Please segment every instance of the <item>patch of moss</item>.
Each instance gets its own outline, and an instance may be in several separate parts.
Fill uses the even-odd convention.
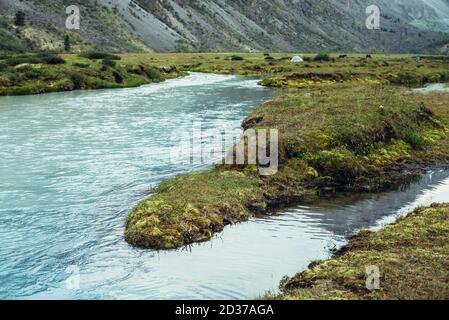
[[[180,176],[161,185],[152,197],[138,205],[129,215],[126,225],[125,239],[130,243],[145,248],[169,249],[176,248],[189,243],[209,240],[214,232],[221,231],[225,225],[248,219],[251,213],[250,208],[265,206],[261,188],[259,188],[260,180],[255,177],[248,176],[241,172],[224,170],[218,168],[210,171],[194,173]]]

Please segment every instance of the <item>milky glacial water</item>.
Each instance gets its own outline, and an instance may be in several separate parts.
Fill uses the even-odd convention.
[[[180,132],[196,130],[195,123],[200,119],[204,132],[236,128],[255,106],[274,96],[277,92],[257,86],[257,81],[230,76],[193,74],[188,77],[139,88],[62,93],[34,96],[0,98],[0,299],[237,299],[252,298],[269,290],[275,290],[283,275],[292,275],[306,267],[311,260],[329,257],[329,249],[344,244],[344,237],[361,228],[378,226],[393,221],[394,217],[410,210],[417,205],[449,200],[449,171],[436,171],[426,175],[406,189],[384,194],[341,198],[310,207],[300,207],[228,227],[211,241],[168,252],[136,249],[128,245],[123,238],[124,224],[128,211],[141,200],[150,195],[152,189],[162,181],[182,173],[207,167],[209,164],[189,164],[173,162],[169,155],[178,142],[174,137]]]
[[[438,83],[434,84],[430,84],[422,88],[418,88],[413,90],[414,92],[423,93],[428,93],[441,91],[442,92],[449,92],[449,86],[446,84],[441,83]]]

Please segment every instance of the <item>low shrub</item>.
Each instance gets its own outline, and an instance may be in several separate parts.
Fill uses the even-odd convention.
[[[116,61],[112,60],[108,58],[106,58],[101,61],[102,65],[109,67],[115,67],[116,65]]]
[[[41,59],[43,63],[49,64],[52,65],[65,64],[66,62],[64,59],[56,55],[43,55]]]
[[[90,65],[85,63],[74,63],[73,66],[80,68],[86,68],[90,67]]]
[[[164,78],[162,74],[156,67],[150,66],[145,66],[144,69],[145,74],[153,81],[156,82],[163,81],[164,79]]]
[[[84,53],[83,53],[79,56],[87,58],[91,60],[99,60],[104,59],[117,60],[121,60],[121,58],[120,56],[108,53],[96,51],[92,51]]]
[[[18,76],[14,73],[7,73],[6,75],[9,81],[13,82],[17,82],[19,80]]]
[[[42,71],[39,70],[34,68],[30,65],[24,65],[17,68],[16,71],[24,75],[22,76],[28,80],[36,79],[40,77],[42,75]]]
[[[231,55],[233,56],[228,57],[227,60],[236,61],[240,61],[244,60],[244,58],[240,56],[236,55]]]
[[[84,75],[77,73],[72,73],[70,76],[70,78],[74,86],[75,87],[73,88],[78,90],[83,88],[84,86],[85,79]]]
[[[21,55],[20,56],[16,56],[9,58],[5,60],[4,61],[5,64],[12,67],[25,63],[33,64],[37,64],[42,63],[42,59],[37,56]]]
[[[116,83],[121,84],[123,83],[124,79],[122,75],[117,71],[114,71],[113,74],[114,78]]]
[[[54,65],[67,63],[64,59],[56,55],[47,53],[41,53],[39,54],[23,54],[14,56],[4,60],[3,63],[9,66],[15,66],[26,63],[29,64],[52,64]]]
[[[397,74],[396,82],[399,84],[405,84],[403,85],[411,86],[422,85],[422,80],[420,75],[409,72],[401,72]]]
[[[327,61],[331,61],[331,59],[329,55],[328,54],[324,54],[320,53],[321,54],[317,54],[314,58],[314,61],[318,61],[320,62]]]
[[[8,66],[8,65],[4,63],[0,63],[0,72],[2,72],[6,70],[7,70]]]

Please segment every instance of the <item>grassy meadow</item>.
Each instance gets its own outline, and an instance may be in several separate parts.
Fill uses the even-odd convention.
[[[96,52],[89,52],[79,55],[57,55],[49,53],[34,53],[10,55],[0,55],[0,96],[11,95],[24,95],[66,91],[90,89],[120,88],[135,87],[155,82],[160,82],[170,78],[180,76],[184,74],[175,70],[162,71],[154,66],[124,59],[118,55]]]
[[[22,95],[75,90],[134,87],[183,75],[187,71],[254,76],[263,78],[262,84],[266,86],[289,88],[301,88],[319,85],[349,82],[360,84],[396,84],[408,86],[420,86],[430,83],[449,81],[449,58],[441,56],[423,56],[419,62],[413,55],[373,55],[370,59],[363,55],[349,55],[345,58],[340,58],[340,55],[325,55],[307,54],[303,55],[304,63],[294,63],[290,61],[293,55],[284,54],[204,53],[127,54],[116,55],[92,51],[78,55],[70,54],[60,55],[45,53],[0,54],[0,95]],[[168,67],[176,66],[176,72],[160,72],[163,66]]]

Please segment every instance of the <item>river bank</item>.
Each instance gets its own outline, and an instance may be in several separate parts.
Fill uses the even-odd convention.
[[[242,125],[246,129],[278,129],[280,134],[279,147],[280,167],[276,176],[261,177],[256,166],[248,165],[238,168],[219,166],[212,170],[179,177],[163,184],[149,200],[144,201],[131,212],[126,224],[125,238],[130,243],[144,248],[170,249],[194,242],[209,240],[214,233],[222,231],[225,225],[245,220],[255,213],[265,213],[291,205],[312,201],[322,195],[344,191],[357,192],[386,190],[400,183],[406,175],[420,172],[422,166],[430,162],[448,161],[446,124],[449,118],[443,101],[449,96],[443,92],[426,95],[410,94],[402,87],[390,84],[420,85],[429,82],[449,79],[447,72],[448,61],[444,58],[430,58],[418,61],[409,56],[378,56],[374,59],[360,56],[342,59],[326,55],[305,56],[306,64],[293,64],[286,57],[271,55],[209,55],[190,56],[192,64],[182,66],[197,71],[252,75],[275,75],[276,79],[268,77],[261,83],[268,86],[283,87],[287,89],[281,98],[264,104],[255,109]],[[187,55],[152,56],[153,62],[163,58],[178,65]]]
[[[233,76],[194,73],[188,76],[136,88],[75,91],[31,96],[0,97],[0,213],[1,274],[0,299],[208,299],[244,299],[253,297],[276,285],[284,273],[294,274],[299,257],[289,263],[290,269],[279,269],[273,278],[263,279],[266,273],[258,275],[259,286],[255,287],[247,274],[253,275],[260,255],[247,259],[245,266],[231,266],[227,261],[242,261],[242,257],[248,257],[248,248],[240,247],[239,251],[220,246],[218,240],[213,249],[209,243],[193,251],[153,252],[137,250],[124,241],[123,231],[127,213],[138,202],[149,195],[153,187],[180,174],[208,167],[171,161],[169,156],[173,147],[172,136],[179,132],[189,132],[194,122],[200,121],[207,133],[208,128],[220,128],[226,131],[239,127],[242,119],[257,105],[273,97],[273,91],[257,85],[257,80],[240,79]],[[80,270],[81,283],[78,291],[66,287],[66,267],[75,266]],[[230,244],[239,237],[249,233],[236,231],[225,244]]]
[[[408,176],[422,172],[423,168],[448,160],[447,130],[448,112],[445,102],[449,100],[449,93],[418,94],[399,88],[373,84],[365,85],[334,84],[313,87],[281,97],[257,107],[244,122],[245,129],[279,129],[279,171],[273,176],[260,176],[256,165],[247,165],[238,167],[218,166],[211,170],[183,175],[162,184],[149,199],[145,200],[132,211],[127,220],[125,237],[128,242],[141,247],[157,249],[167,249],[176,248],[190,243],[209,240],[215,233],[222,231],[226,225],[246,220],[255,213],[266,213],[296,204],[312,202],[318,198],[337,192],[373,192],[391,189],[400,184]]]
[[[227,227],[223,233],[208,242],[178,250],[158,252],[135,249],[123,241],[123,223],[130,208],[152,192],[150,188],[181,174],[208,167],[173,163],[167,158],[172,146],[171,132],[190,130],[193,121],[200,119],[205,128],[236,128],[255,106],[274,97],[277,92],[256,85],[257,81],[237,77],[206,74],[193,74],[189,76],[157,84],[129,89],[67,92],[36,96],[0,97],[0,116],[3,124],[0,131],[2,161],[0,167],[1,227],[3,285],[0,292],[2,298],[74,299],[250,299],[277,287],[282,277],[306,269],[310,261],[328,258],[329,247],[344,245],[344,236],[362,228],[371,227],[401,211],[436,202],[447,202],[448,173],[444,171],[431,172],[398,191],[378,194],[361,194],[345,193],[340,197],[333,194],[323,204],[299,206],[270,215],[258,215],[247,222]],[[67,266],[78,266],[81,276],[80,290],[66,289]]]
[[[142,54],[114,54],[92,51],[77,55],[73,54],[32,53],[9,55],[0,55],[0,96],[11,95],[26,95],[77,90],[135,87],[185,75],[189,71],[194,72],[254,76],[264,79],[260,82],[263,86],[286,88],[305,88],[316,85],[345,83],[368,84],[392,84],[419,87],[429,83],[449,82],[449,59],[444,56],[423,56],[418,59],[411,55],[373,55],[369,57],[359,54],[347,55],[342,59],[340,55],[304,54],[304,63],[294,63],[290,61],[293,55],[281,54],[210,53]]]
[[[0,96],[27,95],[78,90],[138,87],[145,84],[161,82],[170,79],[186,75],[186,73],[171,67],[156,67],[152,65],[124,59],[118,55],[99,52],[88,52],[80,55],[57,55],[49,53],[36,53],[9,55],[0,56]]]
[[[449,235],[449,204],[434,204],[429,207],[421,207],[391,225],[385,227],[378,232],[362,231],[349,238],[349,244],[334,254],[334,258],[326,261],[314,261],[309,265],[309,269],[283,281],[280,287],[282,292],[278,295],[266,295],[263,299],[303,300],[308,299],[352,299],[361,300],[370,299],[390,300],[449,299],[449,286],[447,282],[449,275],[449,269],[447,263],[449,259],[449,246],[447,242]],[[369,267],[379,271],[377,284],[373,286],[374,282],[366,281],[371,274],[366,272]]]
[[[327,198],[346,192],[353,193],[374,192],[392,189],[409,177],[448,160],[447,134],[449,93],[433,92],[429,94],[413,93],[404,87],[395,86],[383,75],[376,78],[359,76],[370,69],[397,73],[412,70],[403,74],[411,81],[402,84],[413,86],[444,79],[446,62],[429,60],[422,66],[411,57],[391,58],[383,68],[379,67],[379,57],[372,60],[357,56],[346,60],[315,61],[302,65],[294,65],[282,57],[258,58],[245,57],[241,60],[229,55],[201,55],[180,66],[165,54],[163,63],[159,56],[145,56],[152,61],[137,62],[131,57],[122,58],[141,70],[140,65],[145,63],[161,72],[156,66],[164,63],[176,66],[176,70],[189,70],[254,75],[287,79],[295,69],[303,69],[301,75],[308,75],[311,68],[322,71],[305,78],[296,76],[279,86],[285,89],[281,97],[260,105],[242,122],[245,129],[278,129],[280,133],[280,164],[278,173],[273,176],[259,176],[257,167],[250,165],[238,167],[218,166],[210,170],[181,175],[162,184],[149,199],[143,201],[132,211],[127,219],[125,237],[128,242],[139,247],[158,249],[174,249],[190,243],[208,241],[227,225],[247,220],[256,215],[270,213],[280,208],[301,204],[313,203],[320,198]],[[328,79],[329,73],[358,67],[356,77]],[[101,70],[112,58],[95,61]],[[207,59],[202,63],[196,63],[196,59]],[[66,63],[73,57],[64,57]],[[149,193],[140,193],[141,199]]]

